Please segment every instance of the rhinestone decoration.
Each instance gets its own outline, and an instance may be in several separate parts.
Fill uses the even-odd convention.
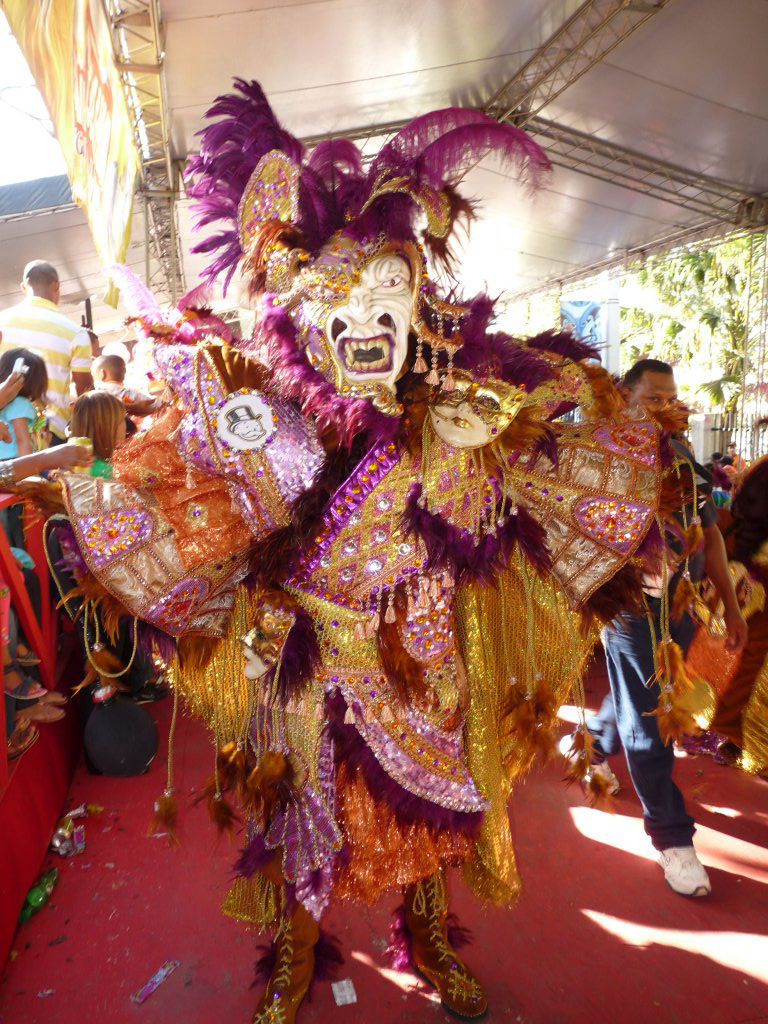
[[[152,532],[152,518],[150,513],[144,510],[127,509],[83,517],[79,523],[85,543],[96,566],[102,568],[118,557],[123,555],[148,539]]]
[[[618,425],[604,426],[598,428],[592,433],[595,441],[614,453],[634,459],[649,466],[654,464],[657,446],[657,432],[655,426],[647,421],[636,421]]]
[[[171,635],[178,635],[183,632],[201,604],[205,601],[210,589],[208,581],[199,577],[192,577],[177,584],[146,612],[146,619]]]
[[[583,500],[577,507],[575,513],[578,521],[585,533],[609,547],[623,554],[630,550],[641,536],[652,509],[648,505],[606,498],[596,498]]]

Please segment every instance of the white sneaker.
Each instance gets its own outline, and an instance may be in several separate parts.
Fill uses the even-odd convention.
[[[607,762],[602,763],[590,765],[584,778],[584,783],[588,783],[593,775],[598,776],[605,780],[607,796],[615,796],[620,791],[620,782],[610,768]],[[574,734],[566,734],[558,743],[559,752],[570,764],[576,764],[582,752],[574,749]]]
[[[694,897],[705,896],[711,894],[711,885],[707,872],[697,857],[694,847],[690,846],[668,848],[660,852],[659,862],[663,869],[666,882],[678,894]]]

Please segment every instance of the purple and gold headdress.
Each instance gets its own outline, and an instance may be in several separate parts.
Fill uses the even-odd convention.
[[[523,182],[535,189],[549,170],[547,155],[523,132],[474,109],[446,108],[415,118],[389,140],[365,169],[359,149],[350,140],[328,140],[315,147],[309,155],[299,141],[279,125],[259,84],[235,79],[235,93],[218,98],[206,116],[216,120],[201,131],[200,153],[188,162],[188,192],[195,201],[198,228],[217,223],[225,226],[192,249],[200,253],[216,253],[203,274],[209,282],[221,278],[225,291],[239,262],[246,260],[246,276],[254,291],[273,295],[280,307],[295,312],[308,293],[330,304],[348,279],[385,246],[393,244],[411,265],[415,301],[412,327],[419,340],[413,370],[427,372],[420,346],[428,345],[432,354],[431,383],[436,383],[436,352],[445,350],[450,360],[462,341],[461,322],[468,308],[440,298],[427,272],[425,252],[438,262],[450,262],[449,244],[459,218],[471,216],[472,205],[456,191],[456,184],[471,167],[492,153],[512,167]],[[304,325],[303,345],[312,352],[311,331]]]

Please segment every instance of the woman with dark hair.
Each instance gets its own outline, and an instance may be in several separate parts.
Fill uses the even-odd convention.
[[[759,608],[748,619],[748,637],[728,686],[720,695],[711,729],[727,738],[718,751],[725,759],[753,773],[762,774],[768,772],[768,603],[765,599],[768,588],[768,456],[764,456],[747,471],[734,497],[730,515],[724,511],[721,525],[731,563],[741,563],[748,571],[753,591],[751,604]]]

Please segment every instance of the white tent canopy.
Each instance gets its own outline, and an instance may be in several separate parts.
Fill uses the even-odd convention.
[[[503,115],[506,103],[525,95],[520,82],[536,85],[520,109],[533,135],[547,148],[555,166],[551,181],[533,201],[491,159],[471,171],[463,190],[483,200],[482,216],[464,247],[462,279],[468,291],[486,286],[491,293],[520,295],[622,260],[645,248],[735,226],[741,219],[763,227],[766,204],[749,200],[768,191],[768,1],[759,0],[670,0],[579,3],[575,0],[389,0],[228,0],[213,4],[208,0],[124,0],[119,11],[136,19],[151,8],[162,20],[164,43],[161,50],[168,144],[174,161],[194,150],[205,111],[215,96],[230,89],[232,76],[259,79],[284,126],[303,139],[343,132],[359,135],[447,104],[485,106],[504,88],[493,110]],[[0,224],[4,267],[46,239],[66,278],[96,296],[101,292],[95,255],[75,223],[82,215],[71,212]],[[202,261],[187,254],[194,237],[183,195],[179,204],[179,250],[183,255],[183,286],[194,287]],[[143,215],[137,214],[129,261],[141,273],[144,261]],[[9,280],[0,280],[0,302],[8,303]],[[97,326],[107,311],[96,307]]]

